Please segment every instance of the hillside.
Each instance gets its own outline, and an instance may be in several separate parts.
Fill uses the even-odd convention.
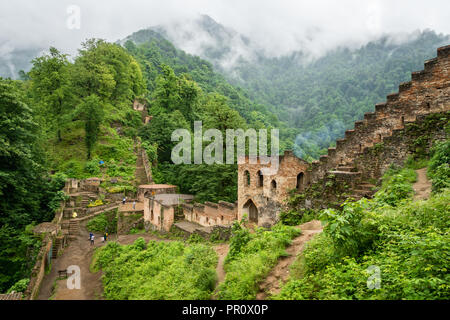
[[[230,84],[223,75],[213,69],[213,65],[197,56],[191,55],[177,48],[161,34],[151,29],[147,29],[138,31],[120,42],[134,57],[140,64],[144,75],[146,79],[148,91],[151,92],[156,89],[156,78],[161,72],[163,64],[169,66],[178,77],[184,74],[188,74],[191,79],[196,82],[205,93],[210,93],[215,92],[225,96],[230,107],[238,112],[246,121],[249,127],[257,129],[260,128],[269,128],[271,127],[280,129],[280,147],[282,150],[291,148],[296,135],[296,130],[288,127],[285,123],[279,121],[274,108],[264,104],[254,102],[254,100],[250,98],[248,93],[239,86]]]
[[[208,16],[202,16],[185,24],[184,28],[179,25],[164,25],[140,31],[129,37],[139,43],[149,41],[145,34],[160,39],[165,37],[179,48],[190,50],[212,64],[215,71],[220,73],[231,83],[244,89],[250,99],[265,106],[277,116],[282,124],[292,130],[287,136],[295,142],[294,147],[296,155],[308,160],[318,159],[335,140],[344,136],[345,130],[350,129],[353,122],[363,117],[364,113],[372,110],[375,104],[385,100],[385,96],[393,92],[398,84],[410,80],[410,73],[422,69],[423,61],[434,57],[434,48],[447,44],[450,36],[436,33],[432,31],[414,32],[400,40],[398,34],[387,35],[356,49],[340,48],[325,53],[320,57],[313,56],[306,50],[293,52],[289,55],[276,57],[269,56],[250,39],[216,22]]]

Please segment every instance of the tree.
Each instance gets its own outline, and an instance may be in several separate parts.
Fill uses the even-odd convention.
[[[51,128],[56,129],[58,140],[62,141],[61,133],[65,121],[64,117],[71,104],[71,84],[69,75],[70,65],[66,55],[61,53],[55,48],[51,47],[49,54],[44,55],[33,60],[33,66],[29,74],[32,81],[32,91],[34,100],[37,104],[42,106],[46,121],[50,123]]]
[[[90,160],[92,150],[98,138],[100,131],[100,127],[104,117],[104,112],[100,98],[97,95],[93,94],[84,99],[83,103],[79,107],[78,113],[80,117],[85,123],[85,141],[87,149],[87,159]]]
[[[133,99],[145,93],[145,85],[140,68],[135,59],[131,56],[119,45],[108,43],[103,40],[95,39],[91,39],[83,43],[79,55],[74,64],[74,71],[72,75],[73,80],[77,87],[77,94],[82,98],[95,94],[103,101],[118,105],[124,103],[128,106]]]
[[[140,132],[140,136],[146,141],[151,144],[157,144],[158,148],[158,160],[161,162],[170,162],[172,149],[177,143],[171,141],[173,131],[180,129],[185,129],[189,130],[190,126],[180,111],[177,110],[170,113],[160,113],[154,117],[151,123],[143,127]]]

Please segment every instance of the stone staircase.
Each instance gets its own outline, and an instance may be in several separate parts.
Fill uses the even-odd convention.
[[[371,198],[375,192],[376,186],[372,184],[362,181],[362,172],[357,169],[353,163],[347,163],[345,164],[339,164],[336,169],[328,172],[329,175],[335,176],[337,181],[345,183],[351,187],[352,191],[352,199],[358,200],[364,197]]]
[[[59,251],[64,245],[64,236],[60,236],[55,238],[52,248],[52,259],[56,259]]]
[[[137,151],[137,155],[136,168],[135,174],[137,186],[142,185],[144,185],[149,183],[145,169],[143,159],[142,152],[143,150],[139,147]]]
[[[374,112],[369,112],[364,115],[364,120],[356,121],[354,129],[345,131],[345,138],[336,140],[336,147],[328,148],[328,154],[321,157],[319,161],[313,162],[309,179],[309,184],[315,183],[325,178],[330,172],[339,175],[346,175],[341,172],[348,172],[357,179],[352,163],[369,149],[374,148],[377,143],[381,143],[404,130],[405,126],[416,121],[417,117],[450,111],[450,99],[449,95],[450,79],[449,73],[450,67],[450,46],[438,48],[436,58],[425,61],[424,70],[412,73],[411,81],[400,84],[398,92],[387,96],[386,102],[377,104]],[[364,187],[356,190],[364,191]],[[365,172],[361,173],[365,176]],[[373,176],[372,178],[380,178]]]
[[[79,234],[80,227],[79,222],[79,220],[75,219],[69,221],[69,236],[75,236]]]

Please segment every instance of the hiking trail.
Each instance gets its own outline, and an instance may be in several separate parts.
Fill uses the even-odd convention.
[[[421,168],[423,169],[416,170],[417,176],[417,181],[413,184],[413,188],[415,193],[414,198],[414,200],[422,200],[427,199],[430,197],[431,191],[431,186],[432,188],[431,182],[427,177],[427,168]]]
[[[302,231],[301,235],[293,239],[293,240],[290,246],[285,249],[289,256],[280,258],[277,264],[270,272],[264,281],[259,286],[260,290],[256,297],[257,300],[264,300],[270,296],[280,293],[281,285],[287,281],[289,276],[289,269],[291,265],[303,250],[306,243],[311,240],[314,236],[323,230],[321,222],[317,220],[314,220],[296,227]]]

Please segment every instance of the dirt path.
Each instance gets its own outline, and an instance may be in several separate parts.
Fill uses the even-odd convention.
[[[101,272],[94,274],[90,273],[89,269],[94,249],[103,245],[100,240],[101,234],[95,234],[96,242],[94,246],[90,246],[89,235],[85,227],[85,223],[80,224],[80,233],[75,240],[70,241],[69,246],[65,248],[61,256],[52,261],[52,265],[51,272],[45,276],[41,288],[38,300],[46,300],[50,298],[57,300],[92,300],[101,299],[102,291],[101,276]],[[81,285],[81,289],[75,289],[71,290],[67,288],[67,280],[58,280],[58,270],[65,270],[72,265],[80,267]],[[52,288],[56,285],[55,292]]]
[[[322,226],[320,221],[315,220],[297,227],[302,230],[302,234],[293,240],[290,246],[285,250],[290,256],[283,258],[281,258],[278,263],[271,271],[265,280],[260,285],[260,291],[255,298],[258,300],[264,300],[270,295],[276,294],[280,292],[280,284],[284,283],[288,280],[289,274],[289,268],[299,254],[303,251],[304,245],[316,235],[322,231]]]
[[[218,256],[218,263],[216,269],[217,279],[215,291],[212,298],[214,300],[218,299],[217,298],[217,291],[218,287],[225,279],[225,277],[226,273],[224,269],[224,265],[225,259],[228,254],[229,250],[229,244],[227,243],[225,244],[221,244],[214,247],[214,249],[216,252]]]
[[[94,249],[106,245],[99,240],[103,235],[95,233],[95,245],[91,246],[89,240],[89,234],[86,228],[86,221],[80,224],[80,233],[74,240],[70,241],[69,246],[65,248],[61,256],[52,261],[52,267],[50,273],[45,276],[37,300],[94,300],[103,299],[102,295],[103,291],[101,280],[102,272],[94,273],[90,273],[90,266],[92,259]],[[67,279],[58,279],[58,270],[64,270],[73,265],[80,266],[81,284],[81,289],[67,289]],[[169,242],[174,240],[163,239],[151,234],[143,233],[145,234],[119,235],[111,235],[109,240],[118,242],[123,245],[133,244],[135,240],[142,237],[147,243],[149,240]],[[218,277],[217,285],[223,281],[225,277],[225,272],[223,268],[224,261],[229,251],[229,244],[221,244],[214,247],[218,255],[218,264],[216,269]]]
[[[431,193],[431,183],[428,179],[426,174],[427,172],[427,168],[423,168],[423,169],[416,170],[417,176],[417,180],[415,184],[414,182],[413,188],[415,192],[414,200],[421,200],[428,199]]]

